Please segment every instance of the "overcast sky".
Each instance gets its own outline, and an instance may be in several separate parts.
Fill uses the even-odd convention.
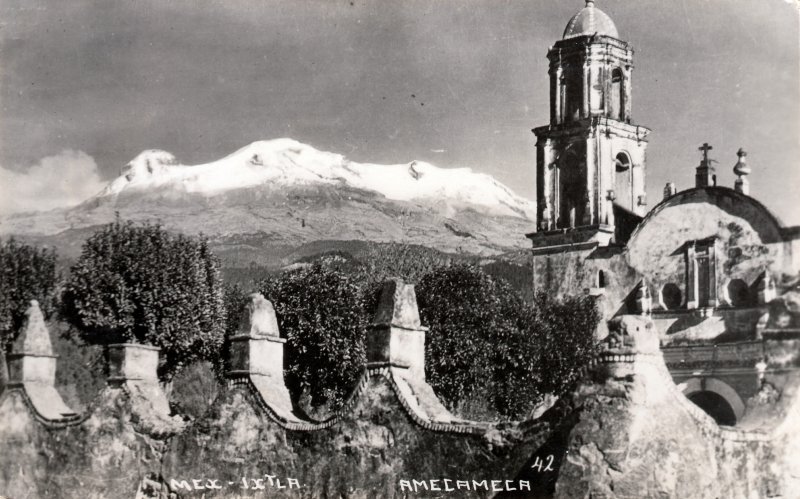
[[[17,208],[30,206],[30,199],[49,198],[44,207],[79,201],[117,174],[122,166],[144,149],[158,148],[173,152],[183,164],[213,161],[257,139],[290,137],[362,162],[403,163],[417,158],[445,167],[465,166],[492,174],[523,196],[534,198],[535,143],[531,128],[548,123],[547,48],[560,37],[569,18],[583,6],[583,0],[327,0],[321,1],[272,0],[0,1],[0,183],[5,194],[13,181]],[[797,206],[800,189],[800,90],[798,8],[789,0],[598,0],[596,5],[613,18],[622,38],[634,45],[633,122],[654,129],[650,138],[647,181],[651,207],[660,199],[665,181],[673,180],[683,189],[691,186],[701,143],[711,142],[721,184],[733,186],[737,148],[745,147],[752,168],[751,191],[788,223],[800,224]],[[0,200],[0,211],[16,209]]]

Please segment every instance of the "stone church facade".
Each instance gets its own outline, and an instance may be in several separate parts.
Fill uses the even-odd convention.
[[[632,313],[651,315],[660,332],[661,348],[674,379],[689,397],[723,424],[736,424],[744,415],[747,400],[762,389],[765,355],[762,338],[776,327],[785,334],[799,326],[787,318],[776,326],[770,322],[769,303],[793,298],[800,268],[800,227],[785,227],[764,205],[750,195],[746,152],[740,149],[734,169],[738,179],[732,187],[718,185],[709,144],[702,145],[693,187],[679,191],[672,182],[665,185],[663,198],[651,208],[645,193],[646,153],[650,130],[636,123],[632,116],[633,47],[621,39],[613,21],[590,1],[568,23],[562,39],[549,48],[550,124],[536,128],[537,230],[527,235],[532,243],[533,287],[558,295],[588,293],[596,296],[606,319]]]

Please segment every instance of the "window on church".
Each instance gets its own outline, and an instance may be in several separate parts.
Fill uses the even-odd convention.
[[[625,103],[624,100],[624,82],[622,70],[619,68],[613,68],[611,76],[611,81],[609,97],[610,98],[609,115],[610,118],[622,121],[625,121],[624,112]]]
[[[712,238],[704,240],[690,242],[686,246],[687,292],[687,308],[702,308],[718,306],[716,272],[716,241]]]
[[[581,119],[581,112],[583,105],[583,82],[580,73],[574,73],[568,75],[565,81],[566,88],[565,89],[566,94],[565,99],[565,122],[571,122]]]
[[[606,285],[606,278],[605,274],[603,270],[599,270],[597,276],[597,285],[596,287],[600,288],[604,288]]]
[[[729,304],[735,307],[743,307],[751,305],[752,300],[750,290],[747,284],[742,279],[732,279],[728,284],[726,288]]]
[[[633,181],[632,176],[631,161],[629,156],[625,152],[620,152],[615,159],[615,189],[616,203],[630,210],[633,210],[632,187]]]
[[[674,310],[680,308],[682,301],[682,294],[680,289],[675,283],[667,283],[662,288],[660,292],[660,301],[662,306],[667,310]]]

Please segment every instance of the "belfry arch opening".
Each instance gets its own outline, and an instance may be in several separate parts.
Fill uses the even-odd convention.
[[[632,163],[629,155],[624,152],[619,152],[615,158],[615,185],[616,203],[629,210],[633,210],[633,180]]]
[[[610,101],[609,104],[609,118],[621,121],[625,121],[624,110],[625,106],[624,85],[624,78],[622,70],[618,67],[612,70],[611,75],[609,94]]]

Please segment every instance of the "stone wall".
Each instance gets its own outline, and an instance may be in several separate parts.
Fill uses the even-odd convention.
[[[782,399],[782,417],[752,431],[722,428],[678,392],[659,353],[658,332],[647,317],[625,317],[612,322],[600,357],[574,390],[535,420],[508,423],[463,421],[443,407],[424,378],[424,328],[420,325],[411,288],[395,281],[385,288],[380,310],[368,336],[370,356],[362,377],[342,410],[324,421],[312,420],[298,412],[286,389],[278,360],[282,346],[272,312],[262,297],[252,297],[251,315],[261,319],[244,321],[227,384],[205,415],[189,423],[167,411],[155,375],[154,350],[133,345],[115,345],[108,386],[85,414],[43,415],[31,401],[26,383],[12,383],[0,399],[0,494],[12,497],[416,497],[643,497],[708,498],[787,497],[799,439],[787,423],[797,422],[798,390],[787,390]],[[775,351],[797,352],[794,344],[786,343]],[[784,376],[795,381],[797,372],[784,369]]]
[[[544,290],[556,297],[589,293],[598,297],[598,303],[606,320],[616,315],[635,312],[632,293],[641,279],[637,273],[628,265],[620,248],[612,247],[597,247],[590,249],[536,254],[532,257],[533,279],[537,290]]]

